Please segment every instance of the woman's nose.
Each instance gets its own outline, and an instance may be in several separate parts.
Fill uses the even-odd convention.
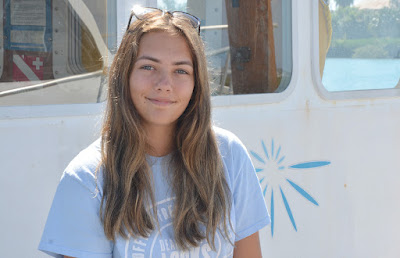
[[[160,90],[169,91],[172,89],[172,77],[168,72],[164,72],[162,73],[161,73],[156,84],[156,90]]]

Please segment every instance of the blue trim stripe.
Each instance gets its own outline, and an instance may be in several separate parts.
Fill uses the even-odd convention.
[[[273,238],[274,232],[274,196],[273,191],[272,189],[271,196],[271,235]]]
[[[35,48],[31,47],[27,47],[15,46],[12,44],[13,45],[9,45],[8,48],[10,50],[14,50],[31,51],[35,51],[44,52],[47,50],[43,47],[39,47]]]
[[[265,179],[265,177],[263,177],[263,178],[259,180],[260,185]]]
[[[279,146],[277,153],[275,157],[275,160],[277,160],[279,156],[281,150],[281,146]]]
[[[263,149],[268,160],[270,159],[269,156],[267,149],[263,141],[261,141]]]
[[[273,159],[274,153],[274,141],[272,138],[271,147],[271,156]]]
[[[10,44],[18,46],[31,46],[42,47],[43,45],[44,44],[29,43],[19,43],[13,42]]]
[[[315,161],[313,162],[308,162],[300,163],[293,165],[289,166],[289,168],[300,169],[305,169],[319,167],[326,166],[330,164],[332,162],[326,161]]]
[[[264,164],[265,164],[265,161],[256,153],[252,151],[249,152],[254,156],[252,157],[254,157],[258,160]]]
[[[46,50],[47,52],[51,52],[52,48],[52,36],[53,38],[52,32],[53,28],[52,27],[52,7],[51,9],[52,4],[52,0],[46,0],[46,29],[45,38]]]
[[[265,197],[268,185],[267,183],[263,191],[263,196]]]
[[[10,26],[11,30],[22,31],[45,31],[45,27],[44,26],[36,25],[12,25]]]
[[[279,164],[285,159],[285,156],[284,156],[276,163]]]
[[[283,170],[285,167],[286,166],[282,166],[278,167],[279,170]]]
[[[6,37],[4,42],[4,46],[7,50],[8,49],[10,48],[11,34],[11,29],[10,31],[11,23],[11,7],[10,0],[6,0],[4,4],[5,10],[5,24],[3,24],[4,30],[4,36]]]
[[[256,172],[258,173],[264,171],[264,169],[258,168],[256,168]]]
[[[280,191],[282,196],[285,207],[288,215],[295,230],[296,232],[297,230],[297,229],[293,215],[287,200],[280,186]]]
[[[296,184],[290,180],[288,179],[286,179],[296,191],[297,191],[304,197],[311,202],[317,206],[319,206],[319,205],[314,198],[311,197],[306,191]]]

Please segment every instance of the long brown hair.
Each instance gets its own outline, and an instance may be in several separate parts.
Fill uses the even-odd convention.
[[[204,238],[215,251],[215,235],[218,230],[230,241],[228,231],[231,204],[230,191],[227,185],[216,138],[212,129],[211,121],[210,92],[206,59],[202,40],[190,23],[182,18],[175,18],[168,14],[161,16],[150,16],[143,20],[134,21],[124,36],[110,68],[107,108],[105,114],[105,120],[102,131],[102,164],[104,176],[103,194],[100,211],[105,234],[113,242],[118,234],[123,237],[138,236],[148,237],[158,224],[151,171],[146,159],[146,151],[149,147],[146,141],[146,133],[142,126],[140,117],[132,102],[129,87],[129,77],[137,56],[140,41],[145,32],[162,31],[181,36],[185,39],[192,55],[195,84],[191,99],[186,109],[177,122],[175,141],[176,151],[173,152],[170,172],[172,188],[176,197],[173,214],[173,222],[175,239],[182,251],[198,245]]]

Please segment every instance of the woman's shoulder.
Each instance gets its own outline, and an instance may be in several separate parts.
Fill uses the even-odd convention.
[[[226,173],[228,183],[234,192],[237,188],[237,181],[238,183],[240,178],[254,177],[254,167],[252,164],[251,159],[245,146],[237,136],[231,132],[221,128],[213,127],[218,143],[219,149]]]
[[[243,161],[249,160],[249,156],[247,150],[245,146],[239,138],[233,133],[225,129],[217,127],[213,127],[214,132],[216,136],[218,147],[224,163],[228,166],[230,165],[238,167]]]
[[[84,149],[77,155],[75,157],[69,164],[65,170],[63,174],[62,178],[67,177],[77,180],[85,185],[88,184],[92,185],[95,181],[98,176],[98,172],[100,172],[101,150],[101,140],[97,138],[97,140]]]
[[[225,129],[219,127],[213,126],[213,130],[216,136],[217,140],[220,150],[226,149],[231,151],[235,151],[246,150],[245,146],[244,145],[240,139],[233,133]]]
[[[227,130],[220,127],[214,126],[212,127],[215,134],[218,138],[221,138],[225,140],[232,140],[237,139],[237,136],[231,132]]]

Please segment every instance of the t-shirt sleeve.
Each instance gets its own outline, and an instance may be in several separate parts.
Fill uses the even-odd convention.
[[[236,236],[235,241],[238,241],[255,233],[270,223],[270,219],[262,193],[258,178],[255,172],[255,170],[247,151],[240,141],[233,144],[232,153],[232,164],[238,169],[233,178],[233,198],[235,217],[236,231],[235,229]]]
[[[94,257],[99,258],[112,256],[113,243],[106,238],[99,215],[100,204],[101,198],[97,192],[95,180],[92,174],[79,171],[79,173],[64,173],[57,189],[47,220],[40,244],[39,249],[54,257],[61,257],[65,255],[76,257]]]

